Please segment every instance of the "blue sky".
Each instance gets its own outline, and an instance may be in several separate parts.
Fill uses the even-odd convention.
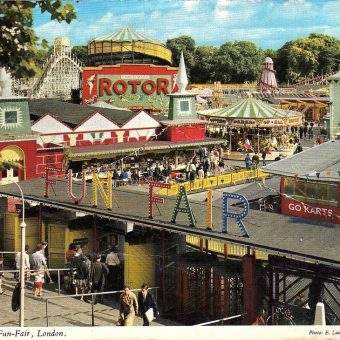
[[[228,41],[243,40],[252,41],[260,47],[277,49],[287,41],[302,37],[306,37],[311,33],[321,33],[328,34],[340,39],[340,0],[105,0],[81,0],[77,3],[72,0],[67,0],[74,5],[77,11],[77,18],[70,25],[49,20],[49,16],[40,14],[39,10],[34,10],[34,28],[38,36],[52,42],[56,36],[66,36],[70,38],[72,45],[86,44],[90,39],[111,33],[124,26],[129,26],[137,31],[148,35],[165,43],[167,39],[173,38],[182,35],[189,35],[196,41],[196,45],[209,45],[218,46]]]

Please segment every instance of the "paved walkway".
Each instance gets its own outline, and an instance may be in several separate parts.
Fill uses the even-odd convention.
[[[92,326],[91,303],[81,301],[76,298],[61,298],[59,299],[51,299],[48,304],[49,327],[60,326]],[[58,296],[57,291],[48,290],[44,289],[42,298],[35,297],[31,289],[28,287],[25,292],[25,327],[46,327],[46,297]],[[0,326],[5,327],[19,327],[19,311],[13,312],[11,306],[12,293],[15,283],[14,279],[8,279],[3,280],[4,295],[0,295]],[[94,305],[94,320],[95,326],[115,326],[115,322],[119,316],[118,303],[114,301],[109,296],[104,299],[105,304],[99,304]],[[181,324],[159,317],[150,325],[155,326],[178,326]],[[134,326],[142,326],[142,319],[135,317]]]

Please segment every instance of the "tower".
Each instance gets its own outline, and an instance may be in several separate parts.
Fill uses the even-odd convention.
[[[181,54],[179,67],[177,77],[175,82],[178,88],[178,92],[169,95],[170,99],[169,105],[168,120],[187,119],[197,119],[195,104],[195,95],[190,93],[186,91],[188,80],[184,61],[183,52]]]
[[[330,100],[331,104],[330,109],[330,114],[329,133],[330,139],[333,140],[339,138],[340,138],[340,69],[337,73],[327,78],[329,82],[330,92]]]
[[[263,93],[271,93],[277,91],[278,88],[276,80],[276,75],[275,77],[276,72],[274,69],[274,65],[273,61],[270,57],[266,57],[262,67],[262,72],[260,82],[260,92]]]
[[[186,89],[188,81],[184,60],[183,53],[181,53],[179,68],[175,82],[179,91],[169,95],[169,103],[168,120],[162,121],[161,122],[165,130],[162,138],[169,141],[176,142],[199,140],[205,140],[205,121],[198,119],[196,111],[195,98],[195,94],[189,93]]]

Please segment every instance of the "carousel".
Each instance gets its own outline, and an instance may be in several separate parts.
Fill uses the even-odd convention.
[[[209,122],[207,126],[207,130],[210,136],[222,137],[226,139],[230,153],[230,158],[239,159],[243,159],[246,152],[257,153],[265,150],[268,155],[268,159],[274,159],[279,156],[284,157],[292,153],[296,139],[298,127],[302,124],[302,114],[299,112],[280,109],[274,107],[260,100],[258,100],[250,96],[226,108],[209,110],[202,110],[198,112],[199,117]]]

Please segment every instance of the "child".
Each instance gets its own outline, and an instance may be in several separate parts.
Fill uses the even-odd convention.
[[[39,268],[38,266],[34,274],[35,278],[35,286],[34,295],[37,296],[42,296],[42,289],[44,281],[45,270],[43,266],[40,266]]]

